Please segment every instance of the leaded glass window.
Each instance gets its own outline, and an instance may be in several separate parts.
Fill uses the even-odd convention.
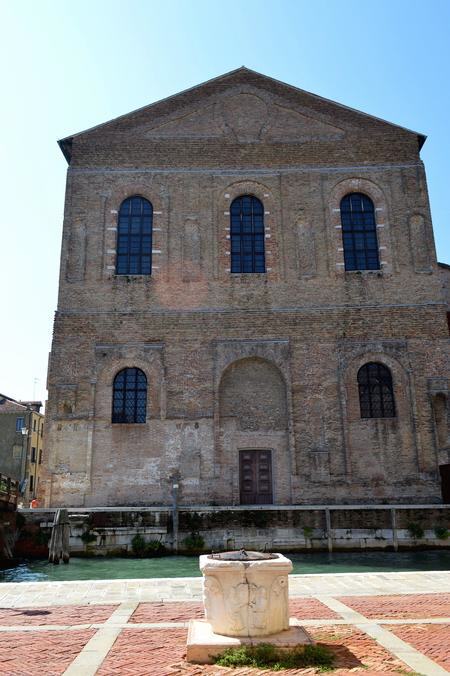
[[[149,201],[139,196],[134,196],[124,200],[121,205],[118,217],[116,270],[116,274],[136,275],[141,274],[151,274],[152,234],[152,227],[153,207]]]
[[[231,266],[231,273],[265,273],[265,243],[264,220],[264,207],[260,200],[250,195],[246,195],[236,198],[232,203],[230,209]]]
[[[362,366],[358,371],[357,378],[359,391],[360,409],[362,418],[374,418],[395,417],[396,414],[392,378],[390,370],[382,364],[374,362],[370,362]]]
[[[345,268],[346,271],[359,270],[373,270],[380,269],[379,256],[374,207],[372,200],[367,196],[361,193],[352,193],[342,198],[340,207]]]
[[[113,390],[112,423],[146,423],[147,388],[147,379],[144,373],[138,368],[125,368],[118,373],[114,379]]]

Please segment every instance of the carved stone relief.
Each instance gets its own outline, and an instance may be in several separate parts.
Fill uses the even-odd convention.
[[[260,98],[252,94],[241,93],[225,99],[222,105],[222,113],[227,126],[239,141],[244,142],[250,142],[259,140],[264,126],[266,124],[268,116],[268,109],[266,103]]]
[[[330,481],[329,453],[326,449],[325,449],[311,451],[310,456],[311,481],[321,483]]]
[[[200,556],[200,568],[204,577],[203,595],[207,621],[211,624],[214,633],[230,636],[266,636],[289,629],[288,594],[288,575],[292,568],[292,562],[280,554],[275,554],[277,558],[254,561],[249,563],[233,560],[219,560],[206,555]]]
[[[415,214],[409,217],[410,244],[413,261],[416,272],[422,272],[431,270],[430,256],[425,219],[421,214]]]
[[[77,384],[66,384],[57,386],[57,413],[58,417],[64,418],[73,416],[76,412]]]
[[[306,276],[310,277],[314,276],[317,272],[316,249],[314,232],[311,226],[307,225],[301,216],[297,223],[296,229],[297,231],[297,248],[298,246],[297,256],[299,272],[300,276]]]
[[[187,218],[184,225],[182,248],[183,281],[194,281],[200,279],[201,275],[201,240],[198,223],[196,218]]]
[[[70,282],[79,281],[83,280],[85,272],[86,246],[86,229],[84,224],[80,223],[73,223],[70,232],[67,256],[66,279]]]

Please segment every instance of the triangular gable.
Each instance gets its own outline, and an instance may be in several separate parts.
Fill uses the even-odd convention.
[[[402,132],[416,136],[420,149],[426,137],[420,134],[289,85],[246,68],[242,67],[189,89],[59,141],[60,147],[70,163],[72,142],[75,137],[116,134],[140,134],[150,139],[185,138],[216,138],[229,134],[244,142],[263,139],[267,141],[299,141],[317,138],[338,138],[350,131],[369,125],[381,132]]]

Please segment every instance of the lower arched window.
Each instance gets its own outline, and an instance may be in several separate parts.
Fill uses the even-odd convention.
[[[113,386],[112,423],[146,423],[147,392],[147,379],[143,371],[137,368],[125,368],[115,375]]]
[[[362,418],[373,418],[396,417],[395,405],[393,389],[392,376],[389,368],[380,363],[375,362],[371,362],[362,366],[358,372],[357,377],[359,392],[360,409]]]

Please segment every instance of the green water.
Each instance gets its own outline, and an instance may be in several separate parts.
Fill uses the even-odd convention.
[[[44,561],[25,561],[14,567],[0,571],[0,582],[17,582],[81,580],[98,579],[120,579],[192,577],[200,576],[197,557],[176,556],[151,559],[95,558],[72,558],[69,565],[62,564],[55,566]],[[450,570],[450,551],[434,551],[398,552],[339,552],[331,554],[323,552],[286,554],[293,562],[293,573],[298,574],[376,572],[442,570]]]

